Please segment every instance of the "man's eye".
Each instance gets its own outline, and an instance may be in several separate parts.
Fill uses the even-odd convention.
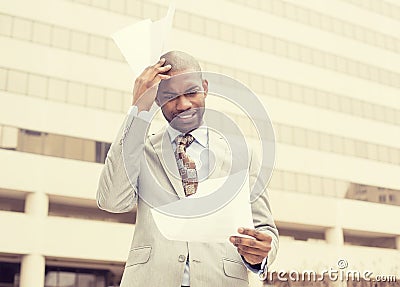
[[[200,92],[199,90],[193,90],[188,92],[184,95],[193,96]]]
[[[167,95],[163,98],[167,101],[168,101],[173,99],[177,96],[173,95]]]

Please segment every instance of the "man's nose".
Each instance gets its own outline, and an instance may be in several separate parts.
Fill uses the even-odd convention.
[[[177,110],[182,111],[184,111],[190,109],[192,106],[192,104],[190,100],[184,95],[181,95],[177,97],[176,102],[176,106]]]

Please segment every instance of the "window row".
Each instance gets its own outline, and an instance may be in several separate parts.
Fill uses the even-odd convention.
[[[340,180],[329,178],[320,177],[312,175],[287,171],[279,170],[274,169],[271,180],[268,186],[269,189],[281,190],[294,192],[307,193],[311,194],[327,196],[332,197],[345,198],[347,191],[349,187],[350,183]]]
[[[123,267],[116,266],[112,266],[112,269],[121,269],[121,271],[116,274],[112,270],[92,269],[75,267],[62,267],[59,262],[56,261],[54,267],[46,263],[44,278],[44,287],[97,287],[116,286],[120,283]],[[21,272],[29,272],[28,270],[22,271],[21,268],[21,264],[13,262],[4,262],[0,261],[0,286],[7,287],[20,286],[20,282]],[[76,264],[77,266],[82,265],[82,261]],[[67,266],[71,266],[70,262]]]
[[[111,144],[109,143],[67,136],[17,128],[8,126],[0,126],[0,148],[12,149],[19,151],[58,157],[87,161],[93,162],[104,163],[109,148]],[[315,131],[281,124],[275,122],[274,126],[276,138],[275,140],[280,143],[338,154],[357,157],[398,165],[400,165],[400,149],[357,140]],[[252,127],[249,127],[248,120],[245,116],[237,115],[231,115],[238,125],[245,128],[245,135],[256,139],[257,135]]]
[[[278,123],[274,122],[273,124],[275,135],[275,142],[315,150],[349,156],[362,158],[396,165],[400,165],[400,149],[345,137],[298,127]],[[230,112],[225,112],[241,129],[246,137],[258,140],[259,136],[253,124],[246,115],[240,114],[234,114]],[[255,123],[259,122],[258,125],[262,126],[263,124],[260,119],[252,119]],[[270,140],[264,136],[262,140]],[[230,130],[228,125],[225,130]]]
[[[261,50],[265,52],[342,73],[380,83],[386,85],[400,88],[400,74],[384,69],[339,56],[292,42],[235,26],[222,23],[202,17],[178,11],[175,18],[175,27],[197,33],[204,32],[207,36],[251,48]],[[122,56],[112,39],[33,21],[26,19],[0,14],[0,34],[55,47],[106,58],[111,60],[124,61]]]
[[[134,0],[70,0],[70,1],[110,11],[117,13],[135,17],[140,18],[149,18],[153,20],[159,19],[165,16],[169,7],[150,2],[152,1]]]
[[[53,217],[76,218],[88,220],[133,224],[136,222],[136,209],[126,213],[112,214],[98,208],[94,199],[89,203],[84,205],[71,203],[65,203],[62,197],[58,198],[53,195],[49,197],[48,216]],[[0,211],[16,212],[21,213],[26,212],[25,208],[26,202],[26,195],[29,194],[22,191],[4,189],[0,188]],[[3,287],[1,283],[0,287]]]
[[[393,164],[400,165],[400,149],[376,144],[339,136],[296,127],[279,124],[274,124],[277,141],[278,142],[301,147],[344,155],[357,157]]]
[[[372,202],[392,204],[393,205],[400,205],[400,191],[398,190],[391,189],[374,186],[352,183],[350,186],[348,193],[348,198]]]
[[[316,176],[308,174],[279,170],[275,169],[268,186],[269,189],[305,193],[341,198],[345,198],[364,201],[395,205],[400,206],[400,190],[391,189],[380,187],[348,182],[336,179]]]
[[[222,73],[237,79],[246,84],[258,94],[280,98],[291,101],[361,117],[396,125],[400,125],[400,110],[395,109],[320,90],[309,87],[251,73],[225,66],[216,65],[208,62],[201,62],[203,70]],[[5,90],[10,92],[24,94],[45,99],[112,111],[125,113],[127,109],[131,104],[132,97],[130,93],[82,83],[53,78],[37,74],[33,74],[11,69],[0,68],[0,90]]]
[[[132,98],[131,94],[116,90],[97,86],[89,85],[84,83],[71,81],[34,74],[24,72],[16,70],[11,70],[0,68],[0,90],[5,90],[14,93],[18,93],[40,98],[93,108],[103,109],[115,112],[126,112],[131,103]]]
[[[382,236],[376,235],[364,236],[357,234],[353,234],[352,230],[346,231],[348,230],[344,230],[344,244],[346,245],[359,246],[371,247],[382,248],[397,249],[396,238],[395,236]],[[363,285],[357,285],[360,284],[354,285],[350,285],[353,286],[368,286],[366,281],[365,283],[367,284]]]
[[[264,52],[304,63],[344,74],[379,83],[385,85],[400,88],[400,74],[389,70],[367,64],[348,58],[292,42],[275,37],[255,32],[238,27],[231,26],[227,24],[221,24],[220,31],[220,38],[218,35],[216,38],[239,45],[254,49],[258,49]],[[189,30],[191,26],[186,23],[179,28]],[[216,33],[213,31],[206,35],[211,36]],[[206,21],[204,17],[204,22]]]
[[[280,0],[257,1],[255,0],[230,0],[230,1],[264,11],[282,17],[326,31],[333,33],[358,41],[374,46],[393,51],[398,52],[400,51],[400,40],[392,36],[375,31],[356,24],[338,19],[328,15],[324,14]],[[369,1],[359,0],[344,0],[351,2],[357,2],[357,5],[363,6],[362,2],[366,4],[365,6],[371,7],[372,6],[366,3]],[[394,11],[400,11],[400,9],[394,5],[386,4],[394,7],[393,13],[397,13]],[[383,3],[383,1],[377,0],[371,0],[375,2]]]
[[[400,6],[395,5],[386,1],[378,0],[342,0],[350,3],[357,6],[376,13],[392,18],[396,20],[400,20]]]
[[[24,129],[19,129],[15,127],[7,126],[0,126],[0,148],[50,156],[100,163],[104,163],[106,156],[111,144],[92,140],[79,138],[68,136],[48,133]]]
[[[296,227],[292,226],[288,227],[283,223],[281,227],[278,221],[277,224],[281,241],[291,241],[295,240],[312,242],[314,244],[319,243],[323,244],[327,243],[326,238],[326,233],[327,229],[319,227],[309,228],[300,227]],[[396,240],[395,236],[390,236],[377,234],[365,233],[364,235],[354,234],[354,231],[350,230],[343,229],[343,237],[344,245],[364,246],[369,247],[387,248],[392,249],[396,249]],[[313,284],[304,285],[304,282],[302,286],[317,286]],[[367,285],[355,285],[351,284],[350,286],[369,286]]]
[[[104,163],[108,151],[110,147],[110,143],[100,142],[78,138],[29,130],[19,129],[3,125],[0,129],[0,148],[5,148],[23,152],[87,161],[100,163]],[[273,189],[306,193],[343,198],[350,198],[360,200],[400,205],[400,191],[368,186],[359,184],[351,184],[345,181],[329,178],[325,178],[311,175],[279,170],[274,170],[273,175],[269,184],[269,188]],[[59,216],[65,216],[63,212],[63,206],[54,205],[55,209],[50,209],[52,215]],[[282,127],[278,127],[278,134]],[[317,133],[314,137],[318,137]]]
[[[124,61],[124,59],[118,48],[111,38],[91,34],[63,27],[40,22],[24,18],[17,17],[9,15],[0,14],[0,35],[6,36],[27,41],[31,41],[35,43],[48,46],[72,51],[91,55],[117,61]]]
[[[389,35],[383,34],[350,22],[346,22],[324,14],[280,0],[231,0],[229,1],[259,9],[278,16],[287,18],[322,30],[327,31],[371,45],[390,50],[400,52],[400,40]],[[127,15],[143,18],[150,18],[154,20],[165,16],[167,7],[162,5],[141,0],[115,0],[111,1],[105,0],[70,0],[72,1],[100,8]],[[227,25],[211,19],[197,16],[193,14],[180,11],[176,11],[174,22],[176,27],[202,34],[209,34],[208,36],[219,38],[223,37],[223,29]],[[252,31],[245,31],[251,35]],[[249,41],[253,36],[248,36]],[[242,34],[243,40],[246,36]],[[363,0],[353,0],[359,2]],[[378,0],[369,0],[377,2]]]
[[[217,65],[209,62],[201,62],[203,70],[221,73],[232,77],[239,80],[249,86],[256,94],[281,98],[287,100],[334,111],[349,114],[355,116],[388,123],[396,125],[400,125],[400,110],[391,108],[341,95],[330,92],[277,79],[263,76],[257,74],[251,73],[226,66]]]

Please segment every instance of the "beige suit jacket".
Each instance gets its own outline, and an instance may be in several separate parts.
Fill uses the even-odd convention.
[[[158,230],[151,213],[151,207],[138,194],[145,190],[151,191],[156,181],[178,198],[184,197],[184,193],[176,165],[171,145],[162,145],[163,136],[168,134],[162,132],[146,137],[148,124],[132,112],[127,117],[109,151],[105,163],[99,182],[97,194],[97,201],[99,208],[111,212],[118,213],[131,211],[137,204],[137,213],[135,230],[120,287],[152,286],[175,287],[181,286],[186,260],[189,255],[190,273],[190,287],[212,286],[217,287],[227,286],[232,287],[241,287],[248,286],[248,271],[236,249],[231,243],[204,243],[175,241],[167,240]],[[268,257],[268,265],[274,260],[278,246],[278,233],[271,214],[266,192],[252,204],[253,221],[256,228],[272,236],[272,248]],[[216,167],[211,177],[217,177],[225,175],[229,172],[230,158],[229,149],[224,140],[214,133],[209,133],[209,147],[216,155]],[[249,165],[251,187],[254,183],[259,167],[257,159],[251,157]],[[126,164],[130,164],[131,168],[125,170],[124,159]],[[160,151],[164,148],[163,155]],[[111,243],[108,248],[113,248]]]

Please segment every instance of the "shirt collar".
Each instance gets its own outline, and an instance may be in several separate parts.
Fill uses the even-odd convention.
[[[190,132],[190,134],[194,137],[197,142],[205,148],[207,147],[208,143],[208,129],[206,125],[201,125],[196,129]],[[175,141],[175,138],[179,135],[183,134],[183,133],[173,128],[169,125],[166,127],[171,141],[171,143]]]

